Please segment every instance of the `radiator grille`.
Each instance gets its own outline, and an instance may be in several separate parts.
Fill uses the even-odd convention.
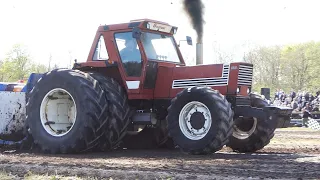
[[[238,81],[238,85],[240,85],[251,86],[252,84],[253,67],[248,65],[240,65],[239,68]]]
[[[210,87],[215,86],[224,86],[228,85],[229,73],[229,65],[224,65],[221,77],[205,78],[186,79],[182,79],[176,80],[173,81],[172,88],[187,88],[197,86],[206,86]]]

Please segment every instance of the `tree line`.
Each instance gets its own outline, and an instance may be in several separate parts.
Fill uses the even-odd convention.
[[[260,92],[260,88],[265,87],[270,88],[272,95],[278,89],[282,89],[286,92],[293,90],[297,92],[299,90],[313,92],[320,91],[320,42],[311,41],[311,42],[300,43],[280,46],[263,46],[257,47],[249,51],[244,57],[244,61],[254,64],[253,88],[256,92]]]
[[[19,80],[27,80],[31,73],[44,73],[58,67],[57,65],[53,65],[53,66],[50,65],[51,57],[49,59],[49,63],[50,64],[46,65],[39,63],[33,61],[25,46],[24,46],[20,44],[15,44],[12,48],[7,54],[5,58],[6,59],[1,60],[0,58],[0,82],[15,82]]]

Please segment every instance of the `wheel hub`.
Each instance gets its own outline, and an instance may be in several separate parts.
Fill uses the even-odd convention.
[[[76,106],[75,102],[73,98],[69,92],[65,90],[60,88],[55,88],[57,89],[53,89],[45,95],[40,106],[40,115],[41,123],[46,132],[51,135],[56,137],[60,137],[65,135],[70,132],[75,123],[76,119]]]
[[[205,119],[204,115],[200,112],[196,112],[192,114],[190,118],[190,121],[191,127],[197,130],[201,129],[204,125],[205,123]]]
[[[235,122],[233,129],[233,136],[238,139],[246,139],[250,137],[255,131],[257,126],[257,119],[255,118],[250,118],[240,117],[236,119]]]
[[[203,138],[207,133],[211,127],[212,122],[211,115],[211,114],[207,106],[200,102],[196,101],[192,101],[185,105],[180,112],[179,119],[179,124],[181,132],[188,138],[192,140],[199,140]]]

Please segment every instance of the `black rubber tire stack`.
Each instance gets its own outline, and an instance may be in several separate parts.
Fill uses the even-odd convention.
[[[220,150],[228,141],[228,139],[232,132],[233,118],[233,112],[231,108],[231,104],[219,92],[208,87],[192,87],[184,90],[178,93],[176,97],[172,99],[171,104],[168,109],[167,122],[168,120],[168,129],[169,135],[180,148],[184,152],[192,154],[208,154],[213,153]],[[179,125],[179,116],[180,112],[185,105],[192,101],[199,101],[207,106],[211,114],[212,120],[212,124],[206,135],[202,139],[198,140],[192,140],[186,137],[181,131]]]
[[[106,110],[109,118],[105,131],[106,131],[105,136],[108,142],[103,146],[98,146],[102,150],[108,150],[117,148],[120,144],[126,133],[127,128],[131,120],[130,118],[131,114],[130,108],[128,104],[128,98],[126,93],[124,89],[119,84],[119,83],[112,78],[106,77],[101,74],[97,73],[90,73],[90,75],[96,79],[103,90],[105,95],[105,98],[108,104],[108,106]]]
[[[101,86],[98,85],[96,80],[86,73],[77,70],[57,69],[43,75],[43,76],[30,92],[29,100],[26,107],[27,109],[26,128],[28,133],[31,133],[26,136],[34,140],[34,144],[40,147],[40,151],[46,153],[71,153],[84,152],[92,150],[98,145],[105,142],[106,132],[105,130],[109,120],[108,115],[108,103],[106,97],[106,93]],[[61,137],[55,137],[46,132],[41,123],[40,116],[40,107],[42,100],[47,93],[54,88],[62,88],[68,91],[73,96],[77,109],[77,117],[74,126],[69,133]]]
[[[230,136],[229,144],[228,142],[227,146],[231,148],[236,152],[246,153],[247,152],[254,152],[261,149],[270,143],[270,141],[274,136],[274,132],[275,128],[271,125],[267,118],[263,118],[265,119],[257,119],[257,123],[256,128],[252,135],[245,139],[239,139],[233,136],[234,135]],[[262,99],[260,95],[254,94],[250,94],[251,102],[251,106],[253,107],[262,108],[269,105],[266,101]],[[246,125],[244,120],[241,125],[245,128]],[[235,123],[237,123],[236,120],[235,118]],[[253,117],[249,117],[247,118],[251,118]]]

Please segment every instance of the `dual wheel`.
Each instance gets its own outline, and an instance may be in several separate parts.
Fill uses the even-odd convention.
[[[111,149],[117,146],[125,134],[127,125],[129,124],[129,115],[130,113],[125,92],[119,84],[114,80],[95,73],[86,73],[75,70],[60,69],[44,74],[29,94],[29,99],[27,103],[27,110],[26,127],[28,135],[32,137],[34,144],[39,146],[42,152],[55,153],[71,153],[89,151],[98,149],[103,150]]]

